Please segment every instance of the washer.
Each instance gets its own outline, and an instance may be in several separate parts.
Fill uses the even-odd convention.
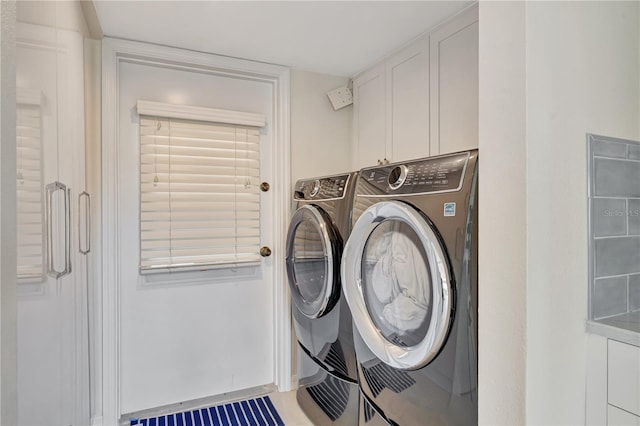
[[[478,150],[463,152],[361,170],[354,196],[351,233],[344,251],[341,269],[344,292],[353,316],[355,346],[363,400],[391,425],[468,425],[477,423],[477,171]],[[367,419],[361,416],[359,424],[368,424]]]
[[[287,236],[286,266],[293,304],[293,319],[298,342],[298,381],[297,400],[302,409],[314,424],[354,425],[358,423],[359,389],[357,383],[357,371],[353,339],[353,329],[350,311],[342,293],[340,271],[343,243],[347,239],[350,226],[351,205],[357,172],[297,181],[294,192],[295,212],[292,217]]]

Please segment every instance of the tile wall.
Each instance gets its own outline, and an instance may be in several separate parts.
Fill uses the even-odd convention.
[[[596,320],[640,310],[640,143],[631,141],[592,135],[588,135],[589,171],[590,263],[590,319]]]

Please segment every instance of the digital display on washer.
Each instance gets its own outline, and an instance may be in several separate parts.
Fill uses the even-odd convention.
[[[301,180],[296,183],[294,195],[294,199],[317,200],[321,200],[343,198],[344,196],[350,175],[346,174],[347,175],[342,175],[326,177],[314,179]]]
[[[368,182],[384,193],[393,194],[408,194],[455,191],[461,189],[463,174],[470,155],[466,152],[460,154],[410,161],[401,165],[379,166],[361,170],[361,178]]]

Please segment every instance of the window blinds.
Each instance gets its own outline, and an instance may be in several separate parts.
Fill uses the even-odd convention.
[[[260,198],[259,129],[256,127],[144,115],[139,101],[138,110],[140,117],[140,273],[207,269],[222,265],[243,264],[260,261]]]
[[[18,102],[16,110],[16,168],[17,190],[17,277],[19,281],[41,281],[44,275],[43,191],[42,172],[41,122],[41,91],[26,90],[18,88]]]

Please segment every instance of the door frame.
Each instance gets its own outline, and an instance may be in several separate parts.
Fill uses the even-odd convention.
[[[271,154],[274,167],[274,178],[271,186],[274,198],[275,214],[273,225],[276,238],[273,245],[274,261],[273,281],[274,293],[274,383],[281,392],[291,390],[291,372],[292,352],[290,316],[291,312],[284,260],[285,240],[290,212],[289,194],[290,182],[290,70],[286,67],[150,44],[104,37],[102,44],[102,182],[101,190],[102,210],[102,283],[102,323],[95,326],[102,331],[101,347],[96,350],[102,353],[102,379],[101,394],[96,397],[102,400],[102,416],[94,419],[93,424],[118,424],[120,415],[120,267],[119,254],[120,240],[118,206],[119,193],[118,180],[119,167],[118,108],[120,62],[139,63],[161,67],[172,66],[187,71],[205,71],[209,74],[263,82],[271,85],[273,105],[273,132],[274,148]]]

